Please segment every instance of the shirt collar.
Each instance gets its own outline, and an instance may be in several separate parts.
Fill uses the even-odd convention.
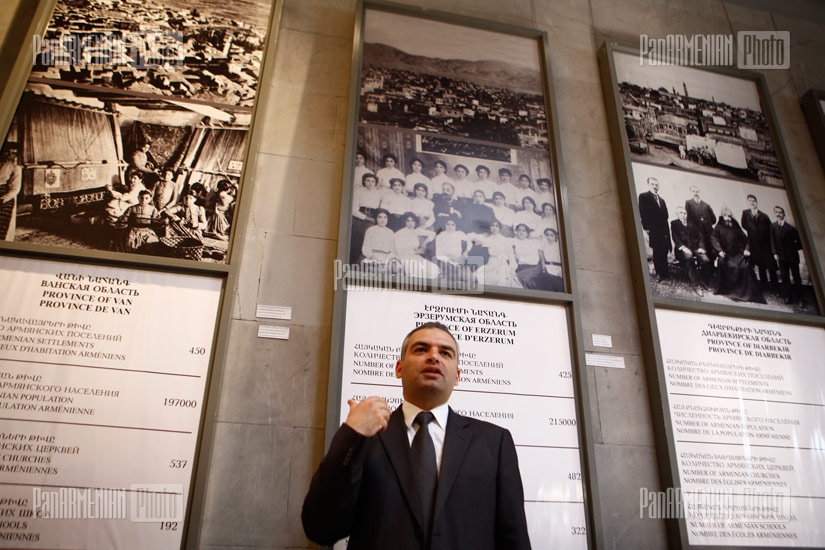
[[[424,410],[411,403],[404,401],[402,404],[402,411],[404,415],[404,419],[407,429],[411,429],[415,418],[420,411]],[[447,403],[445,403],[430,410],[433,414],[436,421],[442,430],[446,430],[446,426],[449,413],[449,407]]]

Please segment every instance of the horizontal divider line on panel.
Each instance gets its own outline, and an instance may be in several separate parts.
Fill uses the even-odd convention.
[[[515,444],[516,447],[533,448],[553,449],[572,450],[579,451],[581,447],[575,446],[564,446],[542,445],[535,445],[519,444]]]
[[[115,490],[127,492],[136,492],[158,494],[183,495],[183,492],[169,491],[152,491],[144,489],[136,489],[134,490],[123,487],[102,487],[86,486],[64,485],[49,484],[27,483],[0,482],[0,486],[13,486],[45,488],[56,488],[79,489],[84,490],[88,489],[95,490]]]
[[[779,495],[787,498],[814,499],[825,500],[825,496],[813,495],[793,495],[790,494],[786,495]],[[692,491],[682,490],[683,493],[688,494],[696,494],[705,496],[709,494],[715,494],[711,491]],[[731,493],[725,492],[725,496],[740,496],[753,497],[753,493]]]
[[[10,421],[29,422],[53,424],[70,425],[89,427],[108,428],[162,432],[184,434],[192,435],[193,431],[176,430],[153,428],[130,426],[106,425],[100,424],[83,423],[59,421],[30,419],[22,418],[10,418],[0,417],[0,421]]]
[[[167,376],[171,376],[195,378],[201,378],[201,375],[186,374],[143,370],[127,369],[89,365],[85,365],[62,363],[55,363],[42,361],[38,361],[17,359],[12,359],[0,357],[0,361],[5,361],[19,363],[26,363],[48,365],[64,367],[70,367],[85,368],[135,373],[140,374],[155,374]]]
[[[524,503],[547,503],[570,504],[583,504],[584,502],[580,500],[569,501],[561,500],[529,500],[525,499]]]
[[[748,443],[749,447],[771,448],[782,449],[807,450],[810,451],[825,451],[825,448],[820,448],[793,446],[771,445]],[[708,445],[744,446],[744,443],[734,443],[718,442],[704,441],[682,440],[677,440],[678,443],[688,443]]]
[[[825,404],[821,403],[812,403],[788,401],[776,400],[769,399],[749,398],[734,396],[722,396],[687,393],[671,393],[670,395],[686,396],[691,397],[700,397],[722,399],[735,400],[750,401],[762,403],[771,403],[782,404],[799,405],[819,407],[825,407]]]
[[[574,399],[574,396],[551,395],[545,394],[533,394],[510,392],[475,390],[461,389],[455,388],[453,392],[474,393],[502,395],[509,395],[527,397],[539,397],[543,398],[566,399]]]
[[[495,395],[509,395],[525,397],[555,398],[558,399],[574,399],[574,396],[547,395],[545,394],[533,394],[510,392],[489,391],[477,390],[471,390],[454,388],[453,392],[490,394]],[[400,388],[402,387],[398,384],[385,384],[362,382],[351,382],[352,385],[385,387]]]

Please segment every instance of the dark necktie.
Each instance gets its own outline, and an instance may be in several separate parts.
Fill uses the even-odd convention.
[[[412,462],[419,485],[423,505],[425,536],[429,540],[433,516],[437,483],[437,465],[434,445],[428,429],[428,424],[435,418],[431,412],[419,412],[414,421],[419,427],[411,446]]]

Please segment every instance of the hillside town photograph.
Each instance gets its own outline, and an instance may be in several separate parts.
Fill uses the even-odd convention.
[[[366,19],[360,95],[360,122],[364,124],[381,124],[425,132],[450,135],[521,147],[548,148],[548,134],[538,50],[535,41],[497,33],[371,10]],[[437,57],[443,51],[451,51],[451,59]]]
[[[653,69],[640,70],[637,56],[617,54],[615,60],[625,126],[632,160],[694,171],[755,181],[779,187],[783,186],[781,170],[769,129],[754,82],[730,76],[679,66],[658,66]]]
[[[128,91],[157,94],[202,101],[251,107],[254,103],[267,30],[271,0],[220,2],[205,0],[147,0],[61,0],[57,4],[46,33],[41,37],[34,37],[33,46],[37,54],[31,76],[73,83],[117,88]]]

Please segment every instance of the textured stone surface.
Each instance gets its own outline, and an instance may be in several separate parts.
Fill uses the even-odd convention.
[[[578,294],[582,311],[582,323],[584,327],[584,349],[589,352],[625,355],[641,353],[634,293],[630,280],[626,273],[619,274],[593,270],[579,270],[577,274]],[[608,335],[612,337],[613,348],[596,347],[592,345],[592,334]]]
[[[263,264],[261,268],[261,281],[257,299],[257,304],[285,306],[293,306],[292,324],[327,325],[331,323],[334,276],[335,241],[282,235],[268,235],[263,245]]]
[[[250,547],[279,547],[284,545],[287,522],[288,502],[285,496],[288,492],[291,457],[292,428],[245,424],[218,423],[215,432],[201,536],[201,543],[205,545],[234,545]]]
[[[611,550],[644,549],[668,549],[664,521],[640,517],[639,503],[640,489],[644,488],[651,492],[660,490],[654,449],[646,446],[612,445],[596,445],[596,460],[599,479],[598,496],[601,505],[602,525],[605,534],[603,548]]]
[[[224,372],[218,418],[221,422],[260,424],[280,426],[323,427],[324,421],[327,373],[329,364],[329,329],[294,325],[290,326],[290,340],[259,338],[257,334],[259,324],[281,324],[276,321],[259,320],[259,322],[233,321],[230,331],[229,355],[232,359],[228,361]]]
[[[654,442],[650,408],[648,404],[647,386],[643,364],[639,355],[624,356],[625,365],[623,369],[615,368],[595,367],[595,374],[601,424],[602,442],[606,445],[627,445],[652,446]]]

